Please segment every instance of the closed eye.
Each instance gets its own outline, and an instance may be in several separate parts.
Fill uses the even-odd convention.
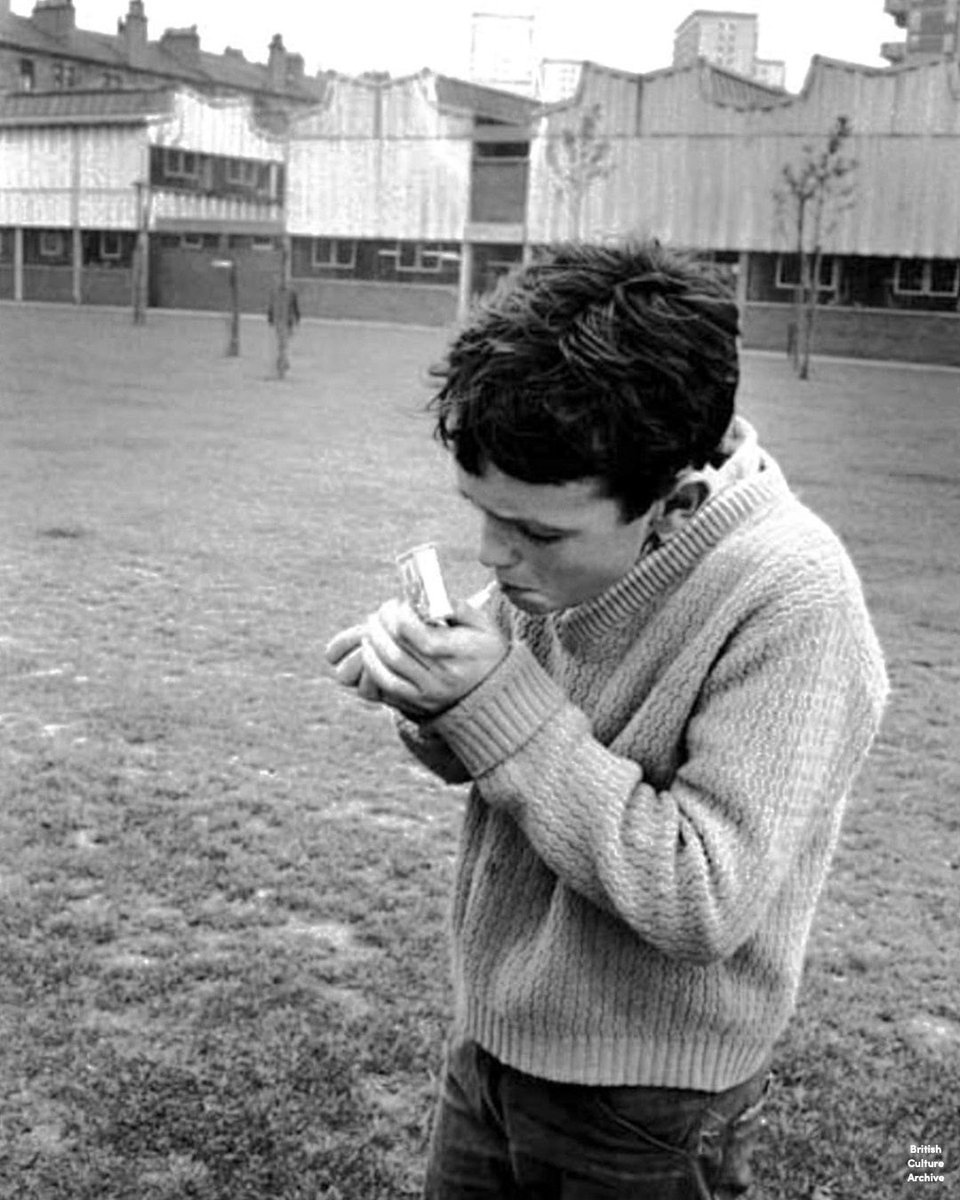
[[[539,533],[518,527],[517,532],[527,540],[536,544],[546,544],[555,543],[561,541],[567,535],[551,533],[547,534]]]

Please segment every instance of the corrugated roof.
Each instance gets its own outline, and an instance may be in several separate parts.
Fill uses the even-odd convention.
[[[272,85],[268,68],[265,64],[248,62],[237,54],[216,55],[201,50],[195,57],[176,54],[160,41],[148,41],[143,58],[134,66],[129,62],[123,37],[79,29],[72,30],[62,38],[43,33],[29,18],[9,14],[0,18],[0,44],[18,50],[96,63],[105,67],[136,69],[200,87],[272,94],[303,102],[316,102],[323,94],[323,83],[309,77],[287,81],[279,90]]]
[[[139,124],[156,115],[166,115],[173,110],[173,93],[167,87],[134,91],[120,90],[67,90],[51,92],[17,92],[0,95],[0,125],[21,125],[97,123],[122,123]]]
[[[521,95],[438,74],[436,78],[437,100],[441,107],[454,108],[491,119],[519,125],[528,122],[539,107],[539,102]]]
[[[717,104],[730,105],[741,108],[756,108],[773,107],[783,103],[788,96],[784,89],[773,87],[718,66],[705,60],[701,60],[701,81],[706,98]]]

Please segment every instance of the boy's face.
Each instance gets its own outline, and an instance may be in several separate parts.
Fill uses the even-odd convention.
[[[461,495],[479,511],[481,522],[479,560],[494,572],[504,594],[518,609],[539,614],[570,607],[599,595],[629,571],[638,557],[649,526],[648,514],[626,523],[618,502],[604,495],[599,480],[587,479],[557,485],[527,483],[501,472],[490,464],[482,475],[472,475],[457,466],[457,480]]]

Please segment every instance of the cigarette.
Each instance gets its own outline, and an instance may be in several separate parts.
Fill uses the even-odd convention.
[[[496,581],[492,580],[487,585],[477,592],[471,595],[467,598],[466,602],[470,607],[478,610],[483,608],[494,592],[496,588]]]
[[[454,613],[443,579],[436,547],[432,542],[414,547],[398,556],[396,560],[404,596],[423,621],[441,623],[453,617]]]

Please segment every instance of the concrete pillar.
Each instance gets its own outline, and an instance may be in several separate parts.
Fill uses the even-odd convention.
[[[468,313],[472,299],[472,289],[474,270],[473,245],[465,240],[461,245],[460,252],[460,266],[457,314],[458,320],[463,320]]]
[[[82,235],[82,231],[75,226],[72,230],[72,296],[74,304],[81,304],[83,297],[82,292],[83,270]]]
[[[15,227],[14,232],[13,253],[14,275],[14,299],[21,302],[24,297],[24,269],[24,253],[23,236],[24,232],[22,227]]]

